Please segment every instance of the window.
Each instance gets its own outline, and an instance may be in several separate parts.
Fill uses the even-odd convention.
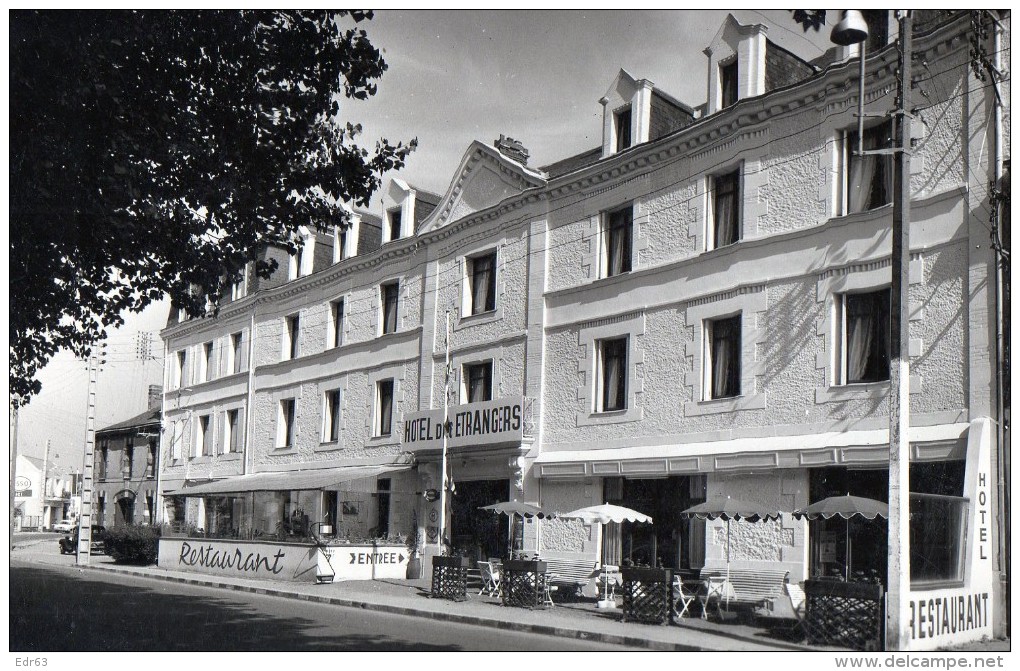
[[[858,136],[857,131],[849,131],[845,133],[844,160],[846,179],[846,200],[844,213],[864,212],[891,203],[893,184],[893,158],[891,154],[877,154],[857,156]],[[892,126],[889,121],[864,130],[863,150],[868,151],[891,148],[892,144]]]
[[[343,341],[344,319],[344,303],[343,299],[339,299],[330,303],[329,340],[330,347],[339,347]]]
[[[382,311],[382,334],[394,333],[397,329],[397,317],[399,286],[398,282],[381,285]]]
[[[171,426],[171,458],[174,460],[178,460],[182,458],[183,427],[181,421],[174,421]]]
[[[241,434],[239,420],[239,409],[232,409],[226,411],[224,415],[224,440],[223,444],[225,453],[237,453],[241,451]]]
[[[401,236],[402,212],[400,208],[397,208],[387,211],[387,221],[390,241],[399,239]]]
[[[186,350],[181,350],[176,353],[176,356],[174,362],[173,377],[172,382],[173,387],[179,389],[183,387],[185,380],[187,360],[186,355]]]
[[[631,126],[632,114],[631,107],[628,106],[614,112],[614,126],[616,141],[616,146],[615,151],[619,152],[631,146]]]
[[[299,347],[299,315],[293,315],[285,318],[285,325],[283,343],[283,360],[294,359],[298,357]]]
[[[125,448],[122,457],[121,468],[122,466],[122,475],[123,479],[127,480],[131,478],[133,473],[134,451],[134,446],[133,439],[128,438],[125,442]]]
[[[467,259],[469,280],[469,292],[470,304],[466,312],[471,315],[495,310],[496,276],[496,251],[488,254]]]
[[[335,227],[334,244],[334,262],[337,262],[347,257],[347,236],[348,228]]]
[[[631,271],[632,267],[632,249],[633,221],[632,208],[628,207],[603,215],[603,253],[604,259],[602,265],[603,277],[609,277]]]
[[[839,368],[837,378],[838,384],[868,383],[888,380],[890,373],[890,290],[886,288],[878,291],[863,293],[845,293],[835,304],[840,312],[839,319],[840,337]]]
[[[202,357],[200,360],[199,381],[204,382],[209,381],[212,377],[212,372],[213,342],[208,342],[203,344],[202,349]]]
[[[598,372],[596,378],[598,386],[596,397],[596,412],[604,412],[627,409],[627,338],[615,338],[597,341],[597,358]]]
[[[243,339],[243,332],[231,334],[230,339],[228,370],[232,373],[238,373],[242,371],[243,349],[242,351]]]
[[[107,476],[109,457],[109,452],[108,443],[105,439],[101,444],[99,450],[98,471],[98,480],[105,480]]]
[[[247,284],[247,266],[242,271],[240,279],[231,286],[231,299],[236,301],[246,296]]]
[[[154,439],[150,439],[147,450],[146,473],[146,478],[154,478],[156,470],[157,452],[158,447],[157,443]]]
[[[211,437],[211,417],[208,415],[199,417],[199,422],[194,453],[195,456],[211,456],[214,452],[214,446]]]
[[[716,176],[712,179],[713,184],[712,237],[710,249],[719,248],[737,242],[740,238],[740,171],[738,169],[731,172]]]
[[[289,280],[294,280],[300,277],[304,259],[304,250],[303,245],[300,241],[298,244],[296,253],[291,255],[289,264],[288,277]]]
[[[738,315],[733,317],[706,322],[706,330],[705,341],[707,345],[707,359],[704,368],[706,375],[705,389],[707,400],[740,396],[740,375],[741,317]]]
[[[720,84],[721,108],[725,108],[737,102],[738,98],[738,65],[736,59],[730,63],[724,65],[720,65]]]
[[[289,448],[295,446],[295,418],[296,402],[294,398],[280,400],[277,433],[277,440],[276,444],[277,448]]]
[[[340,389],[325,392],[325,404],[323,416],[322,442],[335,442],[339,441],[340,419],[341,408],[340,401]]]
[[[394,385],[394,380],[381,380],[377,384],[377,436],[390,436],[392,429],[393,399]]]
[[[463,391],[462,398],[469,403],[488,401],[492,399],[492,361],[482,363],[465,365],[463,369]]]

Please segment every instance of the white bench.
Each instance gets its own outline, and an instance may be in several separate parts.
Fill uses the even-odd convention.
[[[547,564],[546,581],[551,591],[556,591],[560,588],[573,589],[576,593],[582,587],[589,582],[598,569],[598,562],[590,559],[541,558]]]
[[[736,568],[730,567],[728,574],[728,579],[731,589],[728,603],[755,607],[760,605],[768,599],[784,594],[784,586],[787,581],[789,572],[782,569],[756,568]],[[705,568],[701,570],[700,577],[702,581],[712,580],[717,583],[727,580],[727,568]],[[726,600],[720,598],[720,603]]]

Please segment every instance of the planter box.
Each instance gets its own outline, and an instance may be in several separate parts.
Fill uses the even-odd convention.
[[[467,557],[453,556],[436,556],[432,558],[432,564],[433,568],[437,567],[452,568],[468,568],[472,565],[470,561]]]
[[[668,569],[652,568],[629,568],[622,569],[624,599],[623,600],[623,620],[662,624],[672,620],[672,571]]]
[[[466,557],[452,556],[434,556],[432,560],[432,574],[431,597],[436,598],[443,598],[458,601],[463,601],[467,599],[466,586],[467,571],[471,562]]]

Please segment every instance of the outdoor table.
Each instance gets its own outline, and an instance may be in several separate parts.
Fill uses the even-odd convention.
[[[433,572],[431,596],[435,598],[444,598],[456,601],[463,601],[467,599],[466,586],[467,571],[470,565],[469,559],[465,557],[453,556],[437,556],[432,559]]]
[[[546,579],[547,563],[539,560],[509,560],[503,563],[501,576],[502,594],[502,602],[504,606],[512,606],[532,608],[543,608],[546,604],[547,586]]]
[[[717,610],[721,609],[720,604],[734,598],[735,594],[732,586],[730,582],[726,580],[718,580],[710,578],[707,580],[703,581],[700,589],[698,590],[697,597],[702,606],[702,619],[707,619],[708,606],[711,600],[715,598],[717,605]]]

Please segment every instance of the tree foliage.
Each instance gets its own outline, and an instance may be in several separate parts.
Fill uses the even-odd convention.
[[[347,100],[363,100],[374,94],[386,63],[358,24],[371,17],[371,12],[285,11],[15,11],[10,15],[10,174],[11,394],[22,401],[41,389],[34,375],[60,348],[84,357],[108,327],[121,325],[123,311],[137,311],[166,295],[194,316],[203,313],[207,296],[215,301],[268,243],[295,249],[292,239],[299,226],[329,227],[347,222],[337,203],[367,204],[386,170],[400,168],[415,144],[377,141],[372,152],[358,145],[360,126],[341,121]],[[257,262],[256,272],[267,277],[276,264]]]
[[[809,28],[817,32],[825,24],[826,10],[805,10],[800,9],[796,10],[789,10],[792,12],[794,21],[800,24],[805,33]]]

